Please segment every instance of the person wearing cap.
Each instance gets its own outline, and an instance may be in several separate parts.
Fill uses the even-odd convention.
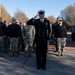
[[[52,35],[54,42],[56,49],[54,52],[59,52],[57,51],[57,47],[56,36],[56,27],[58,24],[59,20],[57,19],[60,17],[57,17],[56,21],[52,26]]]
[[[60,18],[58,18],[58,25],[56,27],[56,35],[57,41],[56,39],[57,43],[58,55],[59,56],[63,56],[64,54],[64,50],[66,49],[64,49],[66,44],[67,32],[66,26],[63,24],[63,20],[60,16]]]
[[[50,38],[50,24],[49,20],[48,20],[44,18],[45,14],[45,11],[41,10],[39,12],[38,10],[38,15],[35,16],[35,17],[29,20],[32,20],[33,25],[34,23],[36,33],[35,34],[36,50],[36,61],[37,69],[41,69],[45,70],[46,68],[46,64],[47,50],[47,42]],[[35,19],[37,16],[39,16],[39,19]]]
[[[6,25],[2,22],[2,18],[0,16],[0,57],[3,56],[3,52],[5,51],[4,48],[5,50],[4,45],[4,39],[6,35]]]
[[[9,56],[19,56],[17,55],[18,47],[19,38],[22,37],[22,34],[20,25],[16,24],[16,19],[14,17],[12,20],[12,24],[8,26],[8,36],[10,39],[10,45],[11,55]]]

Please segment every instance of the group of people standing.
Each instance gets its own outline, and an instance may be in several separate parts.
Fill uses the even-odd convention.
[[[14,18],[12,18],[12,23],[10,25],[6,26],[6,24],[2,22],[2,18],[0,16],[0,56],[4,56],[2,55],[6,52],[10,53],[10,56],[18,56],[21,50],[24,50],[24,53],[27,57],[28,55],[31,56],[32,54],[32,50],[33,42],[35,35],[35,27],[32,25],[23,25],[23,24],[22,20],[19,24],[18,20],[17,20]]]
[[[65,25],[63,25],[63,19],[59,17],[57,19],[56,24],[55,22],[52,26],[52,33],[50,27],[50,23],[48,19],[44,18],[45,16],[45,12],[44,10],[40,10],[39,12],[38,10],[38,15],[37,15],[29,20],[27,23],[28,24],[24,26],[21,21],[20,24],[20,25],[17,23],[15,18],[12,19],[12,24],[7,27],[6,26],[2,21],[2,19],[0,16],[0,56],[2,56],[2,51],[6,51],[5,50],[7,49],[4,50],[3,49],[4,43],[3,39],[6,39],[4,38],[8,39],[6,46],[8,43],[9,45],[7,50],[9,50],[11,51],[10,55],[13,56],[17,56],[17,54],[21,49],[25,49],[24,50],[25,55],[31,56],[32,55],[32,51],[35,44],[36,46],[36,63],[37,69],[41,69],[45,70],[46,68],[46,60],[47,56],[48,44],[49,39],[50,41],[51,33],[54,38],[56,47],[56,53],[58,50],[58,56],[63,56],[64,46],[65,48],[66,42],[67,33]],[[38,20],[37,17],[37,16],[39,16]]]

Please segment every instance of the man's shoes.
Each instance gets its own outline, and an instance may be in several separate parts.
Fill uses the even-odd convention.
[[[42,70],[46,70],[46,67],[42,67]]]
[[[15,57],[18,57],[20,55],[14,54]]]
[[[10,57],[18,57],[18,55],[12,54],[11,53]]]
[[[61,56],[64,56],[64,54],[65,53],[61,52]]]
[[[61,52],[58,52],[58,56],[61,56]]]
[[[58,56],[64,56],[64,53],[62,52],[58,52]]]
[[[46,67],[37,67],[37,70],[43,69],[41,70],[46,70]]]
[[[41,68],[42,67],[37,67],[37,70],[40,70]]]
[[[0,57],[3,57],[2,53],[1,55],[0,53]]]

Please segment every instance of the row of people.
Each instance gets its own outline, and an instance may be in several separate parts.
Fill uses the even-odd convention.
[[[51,30],[50,28],[50,24],[49,19],[48,21],[45,17],[44,19],[45,13],[45,11],[41,10],[37,13],[39,14],[37,15],[33,18],[32,18],[28,21],[26,26],[23,26],[21,23],[21,27],[17,22],[16,24],[16,19],[14,19],[12,20],[12,24],[7,27],[6,26],[3,22],[2,24],[2,18],[0,18],[0,54],[1,56],[1,52],[4,47],[2,46],[4,45],[3,42],[4,44],[3,40],[6,35],[9,40],[10,47],[9,45],[9,47],[11,51],[11,56],[16,55],[17,55],[17,52],[21,45],[24,44],[25,48],[24,50],[26,54],[29,53],[29,56],[31,54],[32,50],[32,46],[36,44],[36,61],[37,69],[42,69],[40,68],[45,69],[46,69],[46,62],[48,42],[50,39]],[[62,18],[58,18],[57,21],[58,22],[54,24],[52,28],[52,34],[54,37],[56,44],[56,49],[58,52],[59,57],[60,55],[63,56],[64,46],[65,48],[66,42],[67,33],[65,25],[63,25],[63,21]],[[39,16],[39,19],[36,19],[37,16]]]
[[[8,25],[8,27],[6,27],[6,25],[2,22],[2,18],[0,16],[0,33],[1,31],[0,36],[0,41],[1,39],[0,44],[0,56],[3,56],[3,52],[6,52],[11,51],[11,56],[15,56],[13,55],[17,56],[17,53],[20,52],[21,49],[23,49],[26,54],[30,54],[31,55],[32,50],[33,42],[35,35],[35,27],[31,25],[26,25],[26,26],[22,24],[22,23],[21,21],[19,26],[19,23],[18,25],[15,18],[12,19],[12,24]]]

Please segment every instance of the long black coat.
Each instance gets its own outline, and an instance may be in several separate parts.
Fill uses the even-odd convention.
[[[35,30],[36,32],[35,36],[36,48],[36,60],[37,68],[45,68],[46,67],[46,63],[47,49],[47,40],[49,40],[50,36],[50,24],[48,20],[44,19],[44,23],[42,23],[41,24],[40,19],[35,19],[37,20],[31,19],[28,21],[28,24],[31,24],[35,26]]]

